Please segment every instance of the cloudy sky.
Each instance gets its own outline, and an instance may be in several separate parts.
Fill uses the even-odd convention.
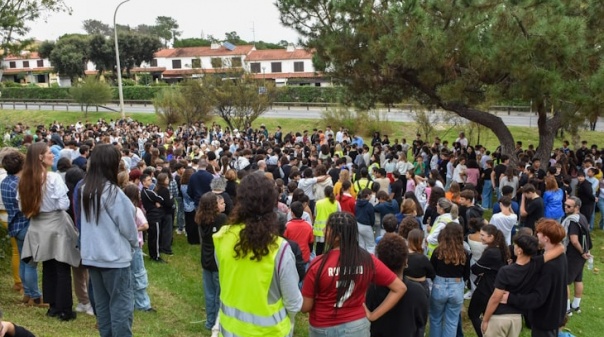
[[[133,26],[140,24],[153,24],[156,16],[169,16],[176,19],[182,32],[181,38],[192,37],[200,37],[202,33],[206,35],[210,34],[220,39],[224,38],[225,32],[236,31],[243,40],[252,41],[254,36],[251,28],[255,26],[255,36],[257,41],[277,42],[284,39],[294,43],[298,38],[296,32],[281,25],[278,12],[272,0],[131,0],[120,7],[117,17],[117,23]],[[30,24],[31,29],[30,36],[40,40],[53,40],[66,33],[84,33],[81,22],[87,19],[96,19],[112,25],[114,10],[121,0],[64,0],[73,10],[72,15],[62,13],[49,15],[42,20]]]

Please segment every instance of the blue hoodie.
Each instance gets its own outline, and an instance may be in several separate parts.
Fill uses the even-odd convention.
[[[374,208],[368,200],[364,199],[357,199],[355,210],[355,215],[358,223],[365,225],[369,225],[369,226],[373,227],[375,222],[375,213]]]
[[[80,234],[82,265],[91,266],[103,268],[125,268],[130,266],[134,249],[138,247],[137,227],[135,221],[136,208],[130,200],[119,187],[113,186],[116,190],[114,199],[109,201],[109,184],[107,182],[101,198],[101,207],[98,223],[95,216],[91,216],[91,219],[86,219],[82,204],[80,204],[80,214],[79,218],[81,230]]]

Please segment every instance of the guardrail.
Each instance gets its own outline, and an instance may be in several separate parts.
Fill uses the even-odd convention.
[[[0,109],[4,109],[6,105],[13,108],[11,109],[16,109],[16,105],[24,105],[26,110],[31,106],[37,106],[39,110],[42,110],[42,106],[50,106],[54,112],[56,106],[65,106],[68,112],[70,107],[80,107],[83,112],[81,104],[75,102],[71,99],[28,99],[0,98]],[[286,107],[288,111],[292,108],[306,108],[306,110],[321,108],[329,109],[337,107],[339,104],[335,103],[315,102],[274,102],[271,107]],[[527,105],[507,106],[499,105],[489,107],[488,112],[497,113],[507,113],[509,116],[512,112],[521,113],[531,113],[531,107]],[[396,110],[412,112],[415,110],[423,109],[421,105],[404,103],[399,104],[393,104],[389,105],[379,104],[376,107],[380,109],[387,109],[387,111]],[[153,104],[151,100],[124,100],[124,104],[129,106],[140,105],[146,107]],[[109,104],[119,105],[119,100],[111,100]],[[103,106],[100,108],[116,111],[114,109]],[[96,106],[96,110],[98,111],[99,106]],[[433,108],[432,112],[436,112]]]

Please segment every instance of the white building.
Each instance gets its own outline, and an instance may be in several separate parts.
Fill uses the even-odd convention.
[[[42,86],[48,86],[51,82],[56,84],[57,78],[49,61],[49,60],[40,58],[37,52],[29,52],[25,51],[18,55],[9,55],[1,61],[2,81],[19,83],[22,84],[36,84]]]

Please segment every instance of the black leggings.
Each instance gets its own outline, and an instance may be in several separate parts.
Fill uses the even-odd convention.
[[[73,305],[72,290],[71,265],[53,259],[43,262],[43,275],[42,283],[44,299],[50,306],[50,311],[54,314],[71,314]]]

